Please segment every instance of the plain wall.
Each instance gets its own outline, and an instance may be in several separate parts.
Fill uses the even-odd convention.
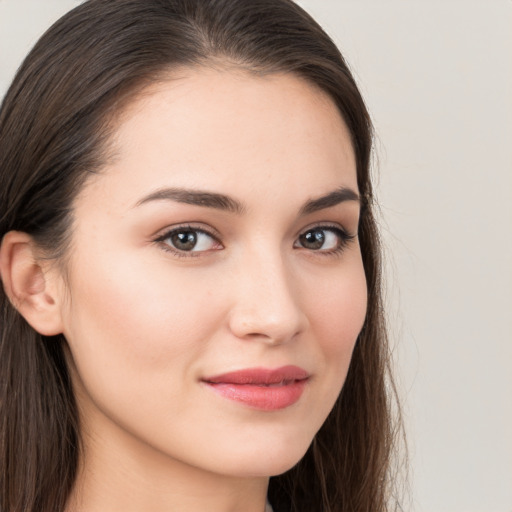
[[[303,0],[299,3],[315,16],[337,42],[360,83],[377,130],[377,189],[382,211],[382,225],[387,254],[388,305],[410,448],[412,502],[416,512],[512,512],[512,241],[512,2],[508,0]],[[0,0],[0,95],[4,93],[24,55],[53,20],[80,2],[69,0]]]

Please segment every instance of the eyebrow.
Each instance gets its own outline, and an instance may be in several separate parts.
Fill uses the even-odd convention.
[[[232,198],[223,194],[210,192],[179,188],[162,188],[146,196],[136,203],[136,207],[152,201],[165,200],[170,200],[180,203],[193,205],[227,211],[238,214],[242,214],[245,210],[243,204]]]
[[[180,188],[162,188],[144,197],[136,203],[135,207],[154,201],[168,200],[180,203],[216,209],[235,213],[239,215],[243,214],[246,210],[245,206],[239,201],[233,198],[223,194],[197,190]],[[300,210],[300,215],[307,215],[328,208],[335,206],[343,202],[350,201],[360,202],[360,196],[353,190],[346,187],[342,187],[318,198],[307,201]]]
[[[360,203],[360,198],[358,194],[350,188],[344,187],[340,187],[340,188],[316,199],[309,200],[301,209],[300,214],[303,215],[310,214],[339,204],[348,201],[354,201]]]

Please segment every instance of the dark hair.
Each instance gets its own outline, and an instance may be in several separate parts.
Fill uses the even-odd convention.
[[[100,170],[108,156],[108,140],[122,107],[146,87],[177,67],[227,63],[257,74],[292,73],[316,85],[334,100],[349,130],[356,156],[358,185],[363,202],[359,236],[368,289],[368,308],[365,323],[358,338],[344,387],[332,411],[303,459],[287,473],[270,479],[269,497],[277,512],[382,512],[390,509],[390,462],[396,432],[389,403],[395,389],[388,377],[388,351],[381,299],[380,250],[369,171],[373,130],[363,99],[339,50],[316,22],[291,0],[90,0],[70,11],[43,35],[19,70],[0,108],[0,238],[12,229],[27,232],[53,258],[65,257],[71,225],[71,203],[87,176]],[[62,512],[76,477],[80,448],[79,418],[64,354],[65,340],[62,336],[44,337],[33,330],[11,304],[2,289],[0,293],[1,322],[0,365],[0,511]]]

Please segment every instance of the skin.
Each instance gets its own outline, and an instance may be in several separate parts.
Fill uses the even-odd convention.
[[[357,236],[360,203],[353,199],[309,213],[301,212],[305,203],[345,187],[357,193],[356,165],[348,131],[331,99],[301,79],[288,75],[255,76],[239,70],[191,69],[146,91],[124,112],[112,143],[116,158],[86,184],[75,200],[72,242],[65,275],[51,268],[46,279],[54,279],[59,317],[69,348],[68,357],[81,416],[85,451],[76,485],[67,511],[234,511],[263,512],[269,476],[284,472],[298,462],[329,413],[343,385],[355,343],[366,313],[366,285],[358,238],[343,242],[335,227]],[[235,370],[258,367],[274,368],[292,364],[306,369],[310,376],[299,402],[278,411],[261,411],[219,396],[202,383],[202,378]],[[230,211],[167,199],[143,200],[155,192],[167,187],[223,193],[239,203],[242,211]],[[172,238],[162,238],[170,229],[183,226],[212,232],[213,238],[201,233],[194,251],[172,252]],[[300,235],[324,225],[325,243],[320,249],[302,245]]]

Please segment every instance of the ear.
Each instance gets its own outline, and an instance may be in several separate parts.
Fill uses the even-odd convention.
[[[3,238],[0,249],[0,274],[6,294],[13,305],[32,327],[42,335],[51,336],[62,333],[63,327],[60,306],[60,295],[56,268],[49,270],[51,264],[37,258],[37,247],[33,239],[26,233],[15,231],[10,231]]]

